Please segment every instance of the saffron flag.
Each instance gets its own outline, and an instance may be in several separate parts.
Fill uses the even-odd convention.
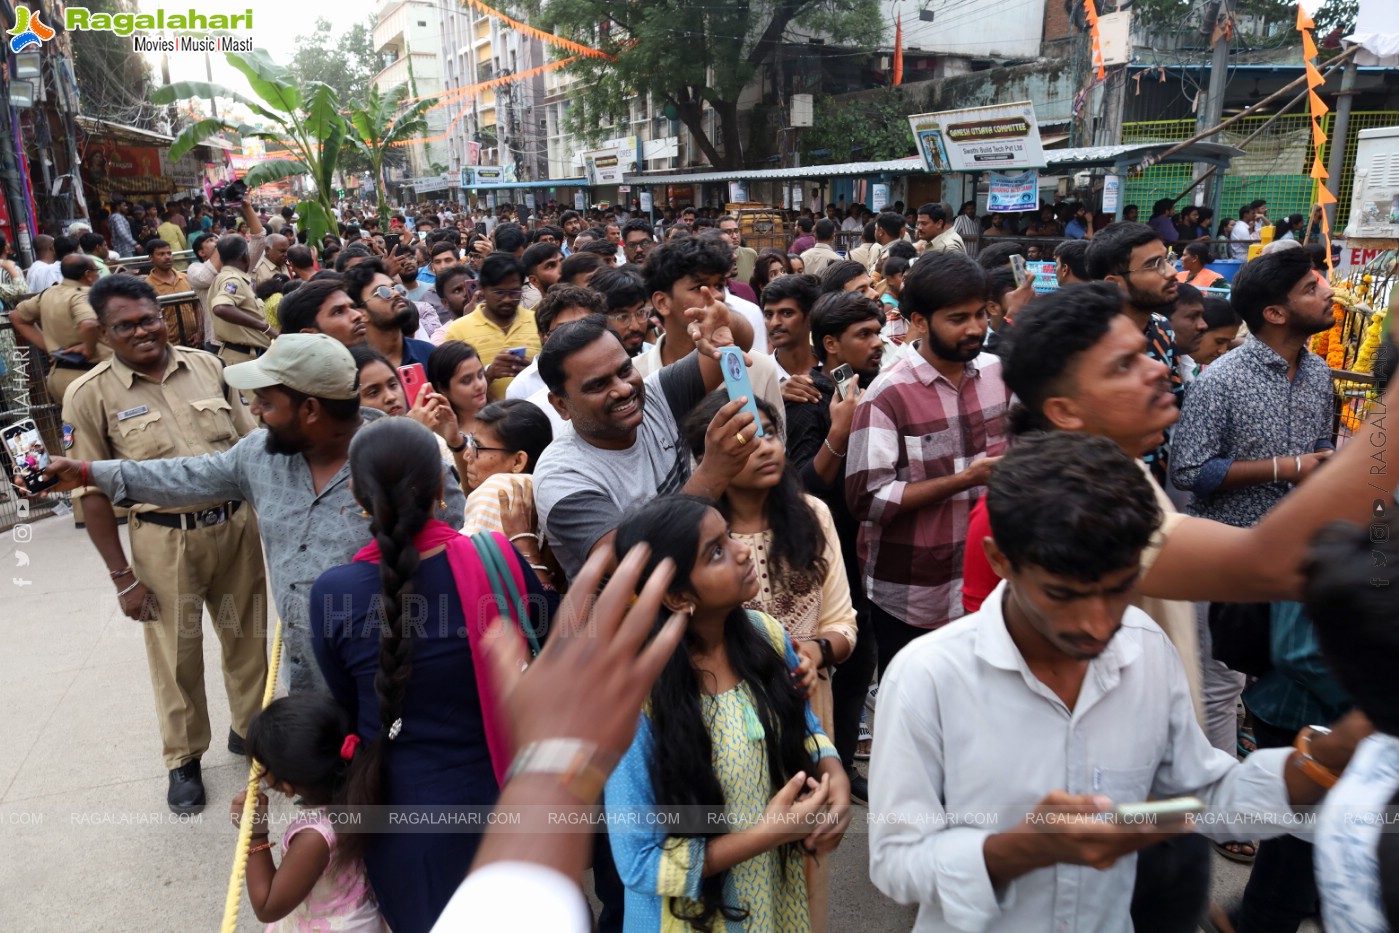
[[[902,42],[901,13],[896,20],[895,46],[893,54],[892,75],[892,82],[894,86],[900,85],[903,79],[904,65]]]

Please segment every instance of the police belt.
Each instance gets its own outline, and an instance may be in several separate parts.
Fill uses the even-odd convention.
[[[255,346],[224,341],[222,346],[240,353],[250,355],[255,358],[259,357],[269,349],[269,347],[263,346]]]
[[[241,501],[230,501],[219,506],[194,512],[174,514],[169,513],[149,512],[133,513],[140,522],[184,530],[191,530],[219,525],[228,522],[241,505]]]

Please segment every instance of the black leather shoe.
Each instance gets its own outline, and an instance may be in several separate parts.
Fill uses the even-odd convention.
[[[206,802],[205,790],[201,779],[200,760],[194,759],[169,772],[169,787],[167,795],[167,801],[170,811],[179,814],[190,814],[202,812]]]
[[[229,752],[241,757],[246,755],[245,742],[243,737],[230,728],[227,743],[227,747]]]
[[[854,770],[847,772],[850,785],[852,798],[863,803],[868,803],[868,782],[866,778]]]

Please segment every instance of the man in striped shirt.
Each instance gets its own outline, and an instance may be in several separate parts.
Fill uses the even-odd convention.
[[[855,414],[846,473],[847,498],[853,515],[859,520],[858,553],[883,669],[909,641],[962,615],[961,596],[962,561],[970,509],[984,491],[990,469],[1006,446],[1005,416],[1009,398],[998,357],[981,351],[987,330],[989,282],[986,272],[962,252],[932,252],[922,256],[905,278],[899,309],[909,323],[914,349],[880,375],[868,388]]]

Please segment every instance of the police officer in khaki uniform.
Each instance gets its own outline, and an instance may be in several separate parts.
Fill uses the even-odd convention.
[[[110,501],[93,485],[73,492],[87,504],[87,532],[104,559],[124,614],[145,624],[143,629],[169,781],[167,803],[174,813],[196,813],[206,804],[199,763],[211,740],[204,681],[201,619],[206,606],[222,649],[223,678],[231,715],[228,751],[242,755],[247,725],[260,706],[268,669],[266,642],[267,586],[262,548],[252,508],[242,501],[213,501],[183,510],[136,505],[128,517],[132,556],[126,560]],[[114,358],[98,365],[71,386],[64,408],[65,422],[73,428],[74,455],[89,460],[114,458],[149,460],[219,453],[256,428],[248,409],[223,381],[221,363],[210,353],[171,345],[153,288],[134,276],[115,274],[102,279],[91,291],[91,301]]]
[[[220,238],[217,247],[222,266],[210,290],[210,310],[214,319],[214,334],[222,345],[218,355],[229,365],[255,359],[267,349],[278,333],[265,318],[248,272],[250,259],[248,241],[240,235],[230,234]]]
[[[16,330],[28,343],[41,347],[51,356],[51,368],[45,381],[54,404],[62,406],[68,387],[95,365],[110,356],[110,350],[99,342],[100,328],[88,298],[90,288],[99,278],[98,269],[90,257],[80,254],[70,254],[60,263],[61,281],[17,305],[10,318]]]

